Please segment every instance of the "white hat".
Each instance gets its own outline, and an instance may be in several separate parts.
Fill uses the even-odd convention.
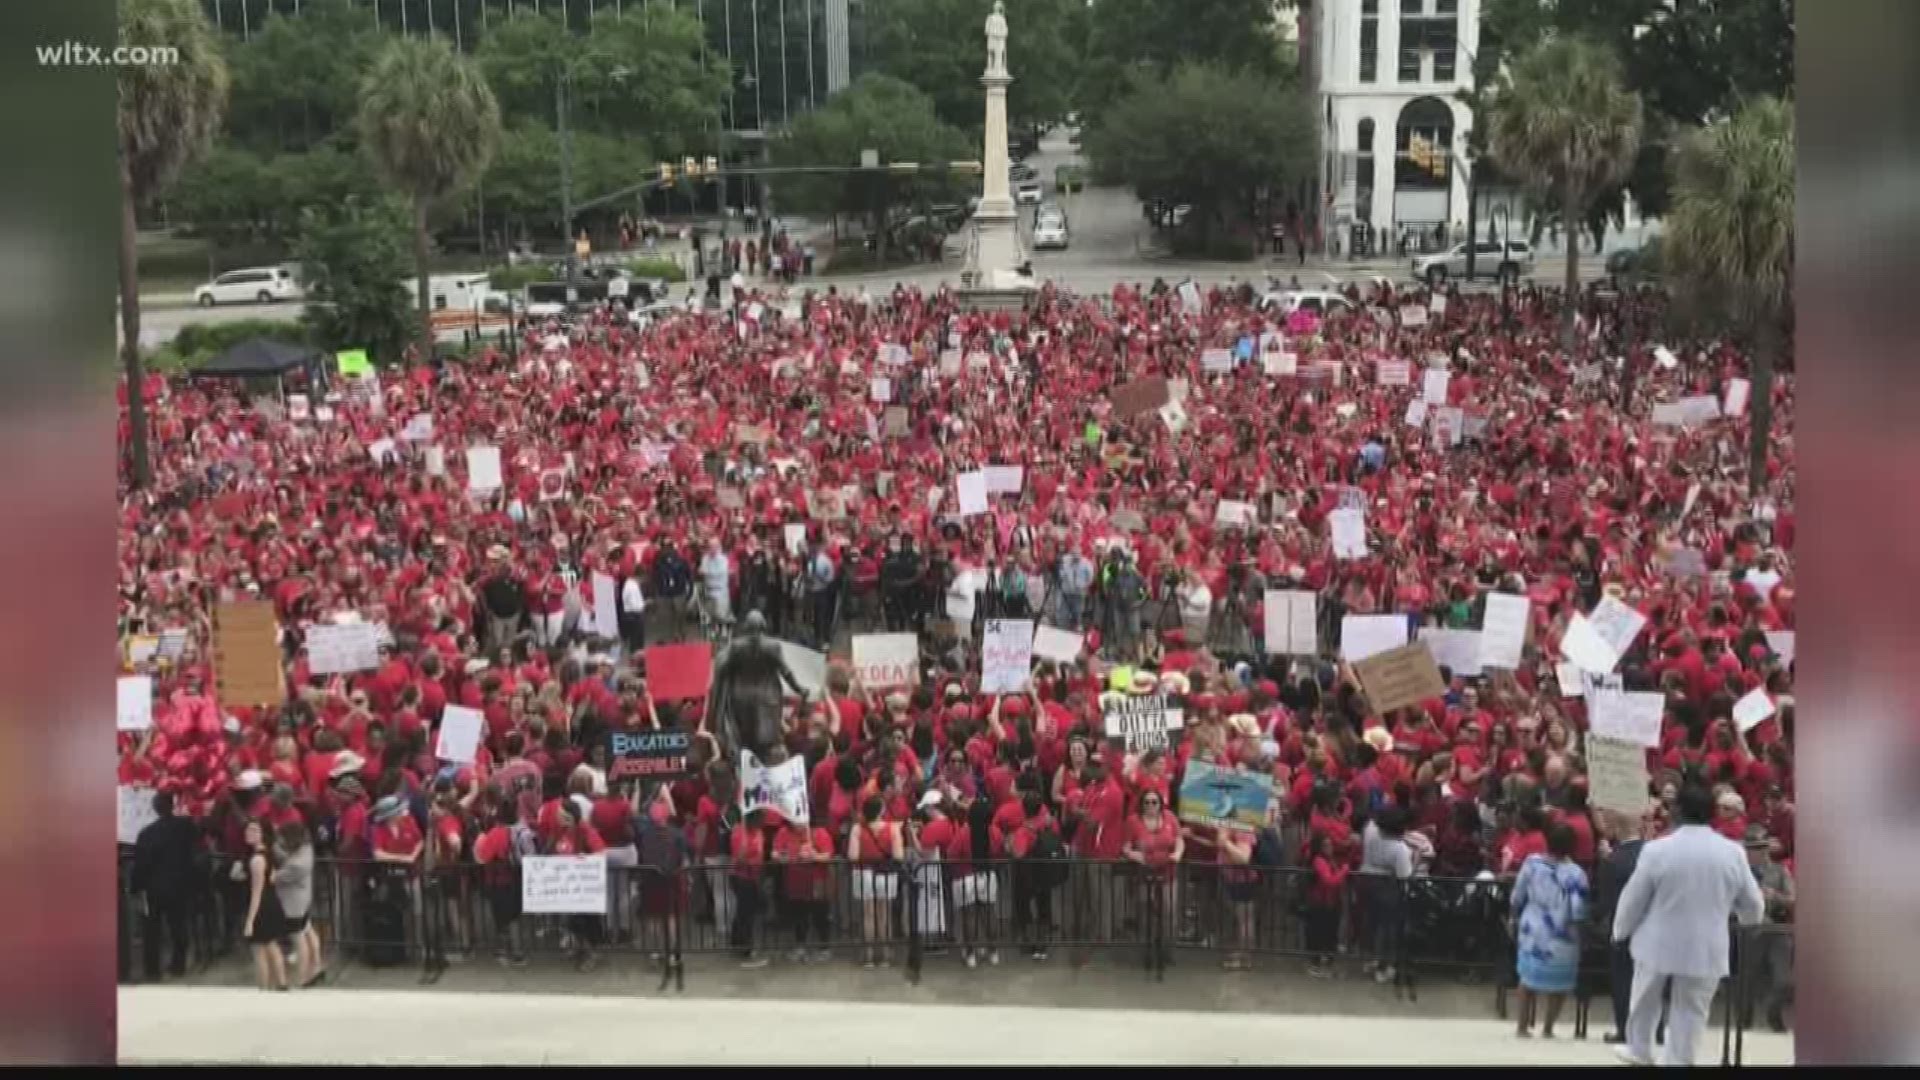
[[[263,775],[257,770],[248,769],[239,774],[234,783],[234,788],[239,791],[254,791],[259,789],[263,786],[264,780]]]
[[[942,792],[936,789],[927,791],[921,798],[918,804],[919,808],[924,809],[941,805],[943,798]]]

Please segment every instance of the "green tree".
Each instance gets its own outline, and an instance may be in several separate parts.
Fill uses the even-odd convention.
[[[383,177],[407,196],[413,208],[421,358],[431,357],[433,345],[429,283],[429,214],[434,204],[466,188],[483,173],[497,145],[501,127],[499,106],[477,66],[457,53],[444,37],[392,39],[377,57],[362,81],[356,125],[361,143]]]
[[[342,203],[311,206],[303,211],[300,235],[295,247],[309,301],[302,318],[314,343],[330,350],[365,347],[374,358],[390,362],[399,358],[409,335],[410,318],[405,284],[410,262],[404,240],[409,224],[409,209],[395,198],[377,198],[367,202],[352,196]]]
[[[1564,223],[1582,222],[1595,199],[1609,186],[1623,179],[1633,163],[1643,128],[1641,99],[1623,87],[1618,60],[1602,46],[1578,36],[1552,36],[1521,56],[1502,80],[1488,110],[1489,146],[1502,171],[1524,183],[1542,200],[1557,203]],[[1562,313],[1562,348],[1572,349],[1578,290],[1579,247],[1569,227]]]
[[[1708,319],[1745,346],[1751,358],[1749,488],[1756,498],[1765,489],[1772,416],[1772,383],[1777,362],[1791,341],[1795,190],[1795,124],[1792,104],[1779,98],[1757,98],[1729,119],[1710,125],[1685,142],[1675,159],[1673,203],[1663,245],[1664,266],[1687,308]]]
[[[276,11],[250,37],[226,37],[233,84],[233,102],[227,124],[227,139],[240,146],[259,151],[302,151],[338,137],[350,127],[357,104],[358,82],[386,37],[370,7],[345,0],[308,0],[299,12]]]
[[[869,74],[797,121],[772,144],[773,161],[777,166],[855,167],[865,149],[877,150],[882,163],[911,162],[925,166],[968,157],[968,141],[958,130],[936,118],[931,99],[911,85],[888,76]],[[875,233],[885,236],[886,210],[897,202],[957,197],[962,185],[953,178],[932,172],[897,176],[879,172],[822,173],[784,178],[780,190],[781,204],[801,209],[872,214]]]
[[[869,0],[865,14],[870,53],[878,58],[877,71],[914,85],[929,96],[940,119],[964,131],[977,132],[984,120],[980,79],[985,63],[984,21],[992,0]],[[1015,130],[1062,121],[1072,109],[1091,20],[1086,0],[1019,0],[1006,10],[1010,26],[1007,63],[1015,78],[1008,90],[1009,125]]]
[[[171,182],[186,163],[207,150],[221,121],[229,84],[226,65],[200,5],[194,0],[122,0],[117,41],[123,47],[176,49],[177,61],[169,64],[127,65],[118,68],[117,155],[121,201],[119,289],[123,340],[122,353],[127,377],[133,485],[143,488],[151,479],[140,338],[136,206]]]
[[[1129,92],[1140,74],[1165,78],[1182,65],[1200,63],[1272,76],[1286,75],[1274,29],[1273,0],[1099,0],[1088,15],[1087,57],[1079,84],[1078,103],[1083,123],[1097,124],[1105,112]]]
[[[1191,204],[1181,244],[1212,251],[1223,236],[1251,221],[1256,201],[1263,192],[1288,189],[1314,173],[1318,156],[1315,117],[1310,98],[1270,77],[1213,64],[1188,64],[1163,77],[1138,75],[1131,91],[1116,103],[1083,142],[1097,172],[1105,181],[1128,184],[1141,199]]]

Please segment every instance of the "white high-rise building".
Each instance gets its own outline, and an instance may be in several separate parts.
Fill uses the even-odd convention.
[[[1327,241],[1347,250],[1356,227],[1385,228],[1390,239],[1412,229],[1431,235],[1437,225],[1447,225],[1450,235],[1462,234],[1468,217],[1468,177],[1460,159],[1474,118],[1457,93],[1471,88],[1481,15],[1480,0],[1312,0],[1298,5],[1298,31],[1303,61],[1318,92],[1322,129],[1322,219]]]

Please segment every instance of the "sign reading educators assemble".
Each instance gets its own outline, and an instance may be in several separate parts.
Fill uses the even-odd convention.
[[[693,734],[683,730],[661,730],[619,731],[608,731],[605,736],[608,752],[607,781],[612,782],[631,779],[658,780],[680,780],[690,775],[689,756]]]

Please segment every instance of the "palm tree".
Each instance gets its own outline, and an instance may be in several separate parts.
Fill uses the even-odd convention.
[[[483,173],[500,140],[501,126],[499,106],[477,65],[460,55],[443,36],[422,38],[404,37],[393,39],[378,54],[361,82],[356,125],[360,139],[384,178],[404,191],[412,203],[422,358],[431,357],[433,347],[428,256],[428,212],[434,203],[462,190]]]
[[[117,155],[121,202],[119,286],[123,360],[128,387],[132,484],[143,488],[151,479],[144,390],[145,374],[139,344],[140,320],[136,209],[140,201],[159,191],[208,148],[225,112],[229,82],[226,64],[199,0],[122,0],[119,11],[119,45],[177,49],[177,59],[169,64],[126,65],[118,68]]]
[[[1625,89],[1621,66],[1615,54],[1593,40],[1577,36],[1549,37],[1520,57],[1494,93],[1488,118],[1490,150],[1504,172],[1519,178],[1543,198],[1557,200],[1568,239],[1563,300],[1562,347],[1571,351],[1578,289],[1578,231],[1595,199],[1610,185],[1623,179],[1632,166],[1642,136],[1642,106],[1638,95]]]
[[[1771,392],[1776,359],[1790,339],[1795,197],[1795,124],[1792,104],[1768,96],[1750,101],[1734,116],[1698,131],[1681,149],[1674,162],[1673,201],[1668,215],[1663,256],[1670,277],[1693,311],[1719,321],[1733,338],[1747,347],[1751,362],[1749,490],[1757,498],[1765,485],[1771,421]]]

